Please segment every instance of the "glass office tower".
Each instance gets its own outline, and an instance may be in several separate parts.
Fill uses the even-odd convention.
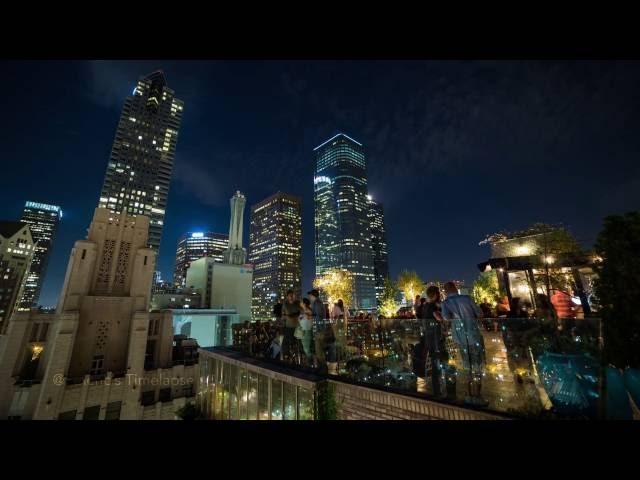
[[[31,264],[24,287],[22,297],[19,306],[19,310],[28,310],[37,304],[44,279],[52,246],[59,223],[62,217],[62,209],[58,206],[28,201],[25,205],[22,217],[20,221],[29,225],[35,248]]]
[[[315,148],[316,164],[314,181],[316,274],[320,274],[331,268],[342,268],[351,272],[354,278],[353,308],[372,309],[376,307],[373,256],[370,227],[366,169],[363,145],[344,134],[340,133]]]
[[[388,263],[388,249],[385,226],[383,205],[375,201],[369,196],[369,214],[374,269],[376,302],[379,302],[384,289],[384,280],[389,276]]]

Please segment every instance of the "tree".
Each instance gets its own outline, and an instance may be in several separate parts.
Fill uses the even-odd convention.
[[[473,284],[473,296],[474,300],[477,304],[488,303],[495,307],[498,299],[504,296],[505,294],[499,285],[495,271],[489,271],[487,272],[481,272],[477,279]]]
[[[328,270],[322,274],[318,275],[313,282],[314,287],[322,291],[327,296],[327,300],[330,305],[342,299],[346,309],[351,305],[353,293],[353,276],[349,271],[337,268]]]
[[[538,223],[531,226],[529,231],[543,235],[538,249],[535,253],[542,256],[542,261],[545,266],[544,273],[536,275],[536,283],[545,285],[548,292],[556,290],[567,292],[569,286],[573,286],[573,279],[571,275],[554,266],[557,256],[569,254],[580,255],[584,253],[582,248],[577,240],[570,232],[563,227]]]
[[[420,294],[424,288],[424,283],[417,273],[414,271],[404,270],[398,275],[397,286],[403,293],[407,302],[412,302],[416,295]]]
[[[604,220],[604,226],[597,239],[595,246],[596,254],[603,259],[595,265],[595,270],[598,275],[595,285],[595,291],[599,301],[604,333],[604,351],[606,361],[622,368],[629,366],[640,367],[640,255],[640,211],[619,215],[608,216]]]
[[[398,292],[397,288],[393,281],[387,276],[384,283],[384,288],[380,300],[379,311],[387,318],[393,318],[396,314],[398,310],[400,305],[396,300]]]

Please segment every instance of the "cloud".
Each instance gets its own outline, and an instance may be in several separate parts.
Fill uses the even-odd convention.
[[[188,68],[184,68],[183,62],[165,60],[157,61],[100,61],[87,61],[87,95],[94,103],[107,108],[121,108],[126,97],[131,94],[139,78],[157,70],[163,70],[166,75],[168,84],[185,103],[192,108],[196,102],[188,102],[194,97],[205,94],[212,89],[210,85],[205,89],[210,77],[221,65],[217,62],[203,62],[191,63]]]
[[[87,85],[87,94],[93,102],[103,107],[110,108],[121,108],[126,96],[131,94],[137,80],[144,72],[140,70],[138,62],[94,61],[88,62],[88,71],[89,79]]]
[[[224,205],[228,199],[225,190],[218,176],[214,177],[211,171],[192,161],[181,157],[176,159],[175,169],[173,173],[173,178],[179,188],[193,195],[201,202],[205,205],[216,207]]]

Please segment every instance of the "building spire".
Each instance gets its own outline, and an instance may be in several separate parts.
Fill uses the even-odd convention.
[[[238,190],[230,200],[230,217],[229,244],[228,248],[223,255],[224,263],[230,264],[241,265],[246,262],[246,250],[242,245],[244,208],[246,203],[246,197]]]

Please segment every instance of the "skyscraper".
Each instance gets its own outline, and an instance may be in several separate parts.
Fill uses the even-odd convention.
[[[16,309],[22,296],[23,289],[35,248],[35,243],[30,232],[30,228],[26,223],[11,221],[0,221],[0,334],[5,332],[11,316]]]
[[[160,70],[139,80],[131,95],[126,98],[118,126],[99,201],[99,207],[108,209],[114,213],[124,212],[130,215],[144,215],[150,218],[148,245],[152,248],[159,250],[176,145],[183,109],[183,101],[174,98],[174,91],[167,87],[164,75]]]
[[[225,234],[210,232],[188,232],[180,237],[177,247],[174,274],[174,284],[179,287],[185,287],[186,274],[191,262],[203,257],[212,257],[214,261],[223,262],[223,253],[228,249],[229,243],[229,237]]]
[[[373,260],[375,283],[375,289],[376,301],[379,302],[384,289],[384,280],[389,276],[388,265],[388,248],[386,238],[386,233],[383,206],[382,204],[374,201],[371,196],[368,196],[369,206],[369,210],[368,214],[370,223],[371,241],[373,253]]]
[[[278,192],[251,207],[249,258],[249,262],[254,264],[252,313],[254,318],[270,318],[274,302],[284,297],[288,289],[293,289],[298,297],[301,295],[301,255],[302,251],[301,198],[289,194]]]
[[[354,279],[353,307],[367,309],[376,307],[373,257],[369,221],[369,212],[365,156],[363,145],[344,134],[340,133],[315,148],[316,164],[314,183],[316,275],[332,268],[342,268],[352,272]]]
[[[27,201],[20,221],[29,225],[33,240],[36,244],[29,272],[24,287],[19,309],[26,311],[37,304],[46,272],[49,256],[58,225],[62,217],[62,209],[58,206]]]

